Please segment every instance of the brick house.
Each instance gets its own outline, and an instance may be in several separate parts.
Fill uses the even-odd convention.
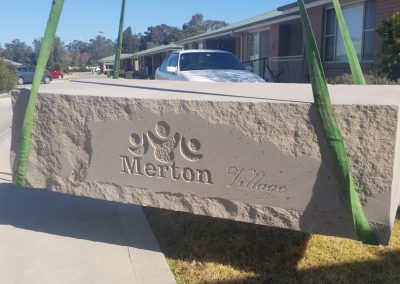
[[[121,54],[120,58],[121,60],[121,68],[124,72],[129,71],[134,71],[137,67],[137,63],[135,62],[135,58],[133,54]],[[100,65],[101,72],[105,72],[111,70],[113,70],[115,61],[115,55],[113,55],[97,60]]]
[[[294,3],[280,7],[276,10],[203,34],[177,42],[187,49],[223,49],[233,53],[244,62],[252,66],[253,71],[269,81],[273,81],[279,77],[282,82],[308,82],[308,76],[307,65],[305,64],[303,38],[300,18],[296,1]],[[368,73],[376,69],[381,42],[380,38],[376,32],[376,28],[396,11],[400,11],[400,0],[341,0],[341,4],[346,21],[364,72]],[[336,17],[331,0],[306,0],[305,2],[327,76],[331,77],[350,72],[341,36],[337,26]]]
[[[171,51],[183,49],[183,46],[172,43],[167,45],[163,45],[141,51],[134,53],[133,55],[136,59],[138,63],[136,71],[139,73],[141,78],[154,78],[156,68],[158,68],[161,64],[165,58]]]
[[[379,26],[395,12],[400,10],[400,0],[367,0],[359,1],[341,0],[344,16],[363,70],[366,73],[376,70],[379,59],[379,55],[381,48],[381,39],[376,30]],[[342,41],[337,25],[336,17],[329,0],[326,5],[319,5],[309,9],[309,15],[320,51],[326,74],[329,78],[344,73],[350,73],[350,71]]]
[[[171,51],[183,49],[183,46],[177,45],[172,43],[167,45],[163,45],[148,49],[131,54],[121,54],[121,69],[123,73],[130,72],[137,78],[154,78],[155,69],[160,66],[162,62],[165,58]],[[105,72],[114,69],[115,54],[98,60],[99,64],[100,64],[101,72]]]
[[[142,76],[140,77],[153,78],[155,71],[169,52],[180,49],[222,49],[233,53],[244,63],[251,66],[253,71],[268,81],[295,82],[309,82],[307,63],[305,62],[303,37],[300,16],[298,10],[297,1],[263,14],[202,34],[167,45],[160,46],[135,53],[122,60],[122,66],[128,67]],[[400,11],[400,0],[340,0],[346,21],[364,72],[368,73],[377,69],[381,44],[381,40],[375,30],[396,11]],[[327,77],[334,77],[341,74],[350,72],[342,39],[338,27],[336,17],[331,0],[305,0],[307,9]],[[103,59],[110,64],[114,64],[110,58]],[[106,62],[101,62],[106,66]]]

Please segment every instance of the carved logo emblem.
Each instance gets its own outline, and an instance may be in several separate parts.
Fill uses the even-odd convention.
[[[175,149],[179,147],[179,152],[182,157],[188,161],[193,162],[199,161],[204,156],[199,153],[201,146],[199,139],[192,138],[188,140],[177,132],[172,135],[171,134],[170,126],[164,121],[159,121],[155,127],[155,134],[151,130],[146,133],[139,134],[135,133],[131,134],[130,141],[131,146],[127,148],[134,156],[141,157],[145,155],[149,150],[150,146],[153,148],[155,159],[162,163],[168,163],[175,160]]]

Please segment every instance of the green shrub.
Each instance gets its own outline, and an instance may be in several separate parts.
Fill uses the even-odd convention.
[[[60,64],[55,64],[53,69],[64,73],[67,74],[70,72],[68,68],[68,66]]]
[[[60,69],[60,71],[66,74],[69,74],[70,72],[69,68],[67,67],[69,66],[62,66]]]
[[[377,29],[378,34],[382,37],[382,52],[380,56],[380,68],[379,73],[385,76],[391,80],[396,80],[400,79],[400,12],[395,12],[389,19],[384,21],[382,26]]]
[[[374,73],[370,73],[372,74],[364,74],[365,79],[367,85],[389,85],[400,84],[400,80],[398,81],[389,80],[388,78],[379,75]],[[345,74],[332,78],[327,78],[328,83],[331,84],[340,84],[351,85],[355,83],[351,74]]]
[[[12,65],[7,63],[0,59],[0,93],[8,92],[16,87],[17,77],[15,67]]]
[[[79,66],[81,67],[72,67],[70,68],[66,67],[68,71],[68,72],[66,71],[65,73],[76,72],[87,72],[91,71],[84,66]],[[61,69],[62,73],[63,72],[65,71],[62,71],[66,69]]]

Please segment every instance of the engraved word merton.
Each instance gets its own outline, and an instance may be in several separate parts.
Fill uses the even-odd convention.
[[[188,183],[213,184],[211,172],[206,169],[193,169],[190,167],[178,167],[174,161],[177,154],[182,156],[183,159],[189,163],[195,163],[203,158],[203,154],[199,153],[201,146],[200,141],[194,138],[188,140],[177,132],[171,135],[170,128],[166,122],[161,121],[156,124],[154,134],[151,130],[141,134],[132,133],[129,138],[130,145],[128,149],[132,156],[120,155],[122,169],[121,173],[130,175],[145,176],[151,178],[169,178],[174,181],[182,180]],[[153,149],[154,158],[158,163],[156,164],[143,161],[144,156],[149,152],[149,148]],[[175,152],[176,147],[180,151]]]
[[[149,162],[145,163],[142,162],[142,158],[134,157],[131,159],[127,156],[120,156],[122,164],[122,173],[127,174],[140,176],[144,176],[152,178],[156,177],[159,178],[169,178],[175,181],[183,180],[188,183],[192,182],[204,184],[213,184],[212,179],[211,172],[206,169],[192,169],[188,167],[181,168],[176,165],[175,161],[172,162],[172,165],[154,164]]]

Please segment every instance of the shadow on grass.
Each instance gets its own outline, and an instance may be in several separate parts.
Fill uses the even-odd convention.
[[[299,278],[296,266],[303,255],[309,238],[309,234],[245,223],[194,215],[151,208],[145,208],[146,215],[150,223],[164,253],[167,258],[176,260],[212,262],[231,266],[236,269],[254,274],[255,278],[249,278],[235,283],[258,283],[262,282],[281,283],[282,280],[295,281]],[[203,281],[191,283],[199,283]]]
[[[303,283],[400,283],[400,273],[399,269],[400,265],[400,250],[387,252],[380,255],[378,260],[364,261],[353,262],[337,265],[324,266],[305,270],[299,272],[299,279],[301,279]]]
[[[374,261],[355,262],[338,265],[327,266],[309,269],[297,272],[296,278],[290,279],[287,277],[277,281],[270,281],[266,278],[252,279],[231,280],[214,282],[213,283],[223,284],[246,283],[389,283],[400,283],[400,274],[397,269],[400,265],[400,251],[383,254],[381,259]]]
[[[171,267],[179,283],[301,283],[400,283],[400,250],[382,251],[377,253],[377,259],[365,261],[346,263],[338,261],[338,265],[323,265],[325,258],[336,259],[335,253],[326,255],[321,251],[322,256],[315,256],[314,265],[310,268],[299,269],[298,264],[305,253],[311,234],[238,222],[152,208],[145,208],[146,215],[165,255],[168,259],[178,262],[184,260],[186,267]],[[213,273],[201,271],[202,265],[198,266],[194,276],[189,274],[191,263],[195,264],[205,262],[229,266],[244,273],[233,278],[224,276],[208,281],[200,274]],[[324,246],[336,245],[326,242],[312,245]]]

